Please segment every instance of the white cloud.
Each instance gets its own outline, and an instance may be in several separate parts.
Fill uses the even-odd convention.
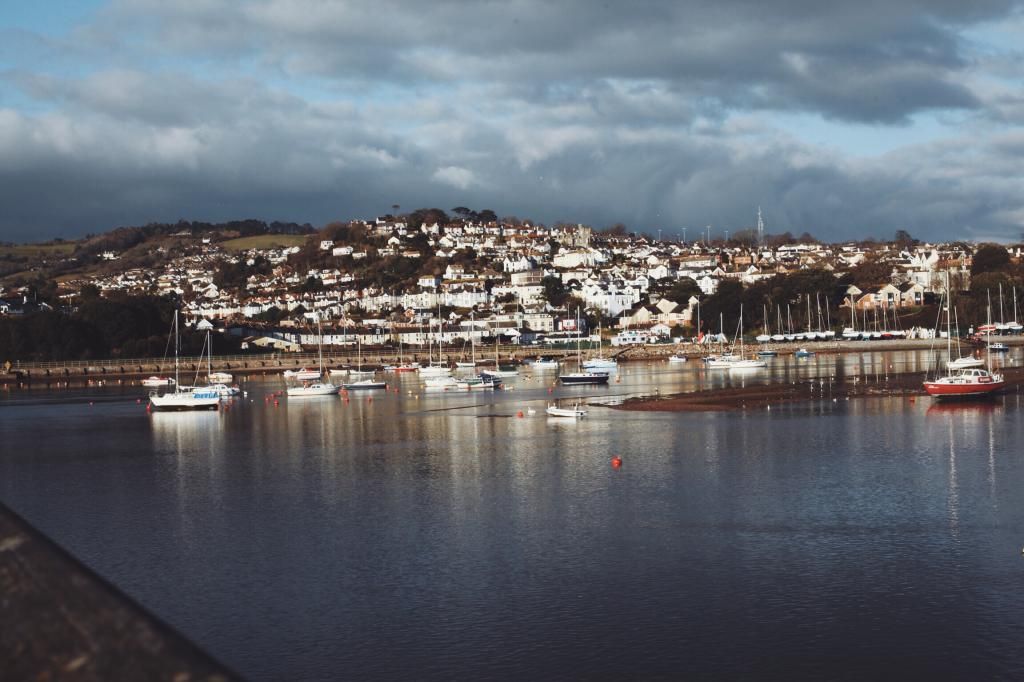
[[[437,181],[450,185],[459,189],[465,190],[478,183],[473,172],[465,168],[454,166],[447,166],[439,168],[433,173],[432,178]]]

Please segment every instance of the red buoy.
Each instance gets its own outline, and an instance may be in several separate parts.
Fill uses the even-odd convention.
[[[524,417],[524,414],[521,410],[517,412],[517,417],[520,418]]]
[[[612,468],[619,469],[622,465],[622,459],[618,456],[614,456],[611,461]]]

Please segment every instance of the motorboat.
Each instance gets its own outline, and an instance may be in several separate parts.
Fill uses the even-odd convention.
[[[559,365],[558,361],[554,359],[546,359],[538,358],[531,363],[531,367],[536,370],[544,370],[557,369]]]
[[[391,371],[399,373],[410,372],[414,372],[420,370],[420,365],[417,363],[405,363],[395,366],[384,368],[388,371]]]
[[[946,365],[948,369],[963,369],[979,367],[984,367],[985,363],[982,359],[971,356],[965,356],[947,362]]]
[[[233,375],[227,372],[219,371],[217,372],[213,372],[208,375],[208,381],[212,384],[230,384],[233,380]]]
[[[546,409],[546,414],[551,417],[570,418],[576,419],[585,417],[587,414],[587,410],[583,409],[578,401],[570,407],[560,407],[556,404],[550,404]]]
[[[674,354],[669,356],[668,360],[669,364],[679,364],[686,363],[689,359],[684,355],[680,355]]]
[[[801,347],[794,352],[794,357],[801,358],[807,358],[812,356],[816,353],[805,348]]]
[[[314,370],[312,369],[302,368],[297,370],[286,370],[283,374],[284,378],[294,379],[301,382],[315,381],[320,379],[322,376],[322,371],[318,369]]]
[[[518,370],[514,369],[499,369],[492,370],[481,370],[480,376],[500,379],[509,378],[513,378],[518,376]]]
[[[221,398],[230,398],[239,396],[242,392],[240,387],[228,385],[224,383],[215,383],[209,385],[208,388],[217,392]]]
[[[292,398],[303,397],[324,396],[337,394],[339,391],[339,387],[333,383],[325,382],[316,381],[312,382],[306,382],[300,386],[289,387],[286,391],[287,396]]]
[[[457,382],[457,388],[464,390],[473,390],[496,389],[500,388],[502,383],[500,378],[492,377],[476,376],[462,379]]]
[[[145,379],[141,382],[144,387],[156,388],[164,386],[172,386],[176,383],[174,379],[170,377],[151,376]]]

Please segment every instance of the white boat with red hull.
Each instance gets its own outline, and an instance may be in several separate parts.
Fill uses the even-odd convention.
[[[982,368],[969,368],[955,371],[936,380],[924,382],[924,389],[929,395],[939,398],[967,398],[988,396],[996,392],[1005,386],[1005,380],[1001,374],[992,373]]]

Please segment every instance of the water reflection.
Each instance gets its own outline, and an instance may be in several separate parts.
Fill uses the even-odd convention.
[[[543,377],[525,376],[498,393],[454,392],[427,396],[417,381],[398,379],[399,392],[321,401],[239,401],[223,413],[146,414],[136,405],[36,404],[0,409],[0,496],[173,624],[253,679],[328,679],[344,669],[352,677],[448,679],[463,677],[740,677],[758,674],[818,679],[838,676],[883,677],[894,659],[913,677],[1013,677],[1023,652],[1024,598],[1019,589],[1020,529],[1024,524],[1024,460],[1015,454],[1024,432],[1024,406],[1015,394],[987,404],[953,405],[886,397],[830,402],[832,377],[884,378],[887,367],[924,362],[909,355],[840,358],[821,354],[803,362],[777,358],[762,376],[713,374],[691,362],[681,369],[653,363],[622,366],[621,383],[598,389],[562,389]],[[584,420],[548,420],[542,408],[550,400],[580,396],[587,402],[644,391],[792,381],[824,400],[729,413],[685,414],[629,413],[593,406]],[[257,379],[249,394],[263,395]]]

